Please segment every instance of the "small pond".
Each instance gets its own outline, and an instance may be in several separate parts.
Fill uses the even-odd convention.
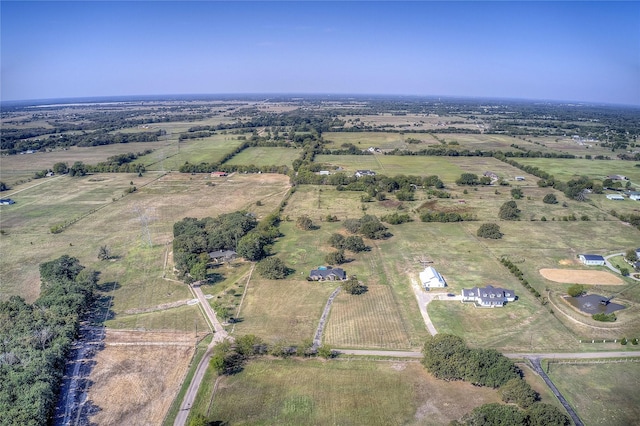
[[[625,306],[611,302],[605,304],[601,302],[608,300],[603,296],[595,294],[589,294],[576,297],[564,297],[570,304],[583,312],[591,315],[599,313],[603,313],[608,314],[625,308]]]

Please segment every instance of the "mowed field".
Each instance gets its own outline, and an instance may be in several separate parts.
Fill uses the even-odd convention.
[[[603,363],[569,363],[565,364],[551,363],[548,374],[563,395],[576,410],[586,425],[623,426],[637,424],[640,417],[640,394],[637,390],[640,379],[640,362]]]
[[[259,359],[248,363],[242,372],[221,379],[212,404],[203,414],[230,424],[260,425],[269,424],[295,425],[310,424],[371,425],[442,425],[460,417],[477,406],[487,403],[498,402],[499,398],[495,390],[473,386],[469,383],[440,381],[430,376],[418,362],[381,362],[350,360],[343,361]],[[206,401],[210,394],[198,396]]]
[[[402,149],[413,150],[423,149],[431,145],[437,145],[441,144],[431,135],[427,134],[403,134],[396,132],[328,132],[322,136],[327,142],[325,146],[331,150],[342,149],[342,145],[347,143],[355,145],[358,149],[367,150],[370,146],[384,150]],[[423,142],[419,144],[409,144],[405,141],[409,138],[417,139]]]
[[[224,164],[231,165],[252,165],[260,167],[261,166],[276,166],[285,165],[291,167],[294,160],[300,157],[300,151],[292,148],[270,147],[251,147],[244,150],[230,159]]]
[[[243,141],[238,140],[236,136],[222,134],[200,139],[189,139],[178,142],[176,134],[172,141],[161,148],[157,149],[152,153],[142,157],[138,161],[146,165],[148,170],[177,170],[187,161],[193,164],[198,164],[202,162],[211,163],[217,163],[221,161],[224,156],[237,148]]]
[[[517,158],[516,161],[521,164],[535,166],[544,171],[552,175],[557,179],[565,181],[584,175],[594,179],[604,179],[606,176],[615,174],[627,176],[632,183],[636,185],[640,185],[640,167],[635,167],[636,162],[632,161],[610,160],[565,159],[541,158]]]

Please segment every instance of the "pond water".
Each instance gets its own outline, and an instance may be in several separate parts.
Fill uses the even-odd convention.
[[[611,302],[604,304],[600,302],[607,300],[607,298],[603,296],[595,294],[589,294],[576,297],[565,297],[566,300],[573,306],[585,313],[593,315],[593,314],[602,313],[608,314],[625,308],[625,306]]]

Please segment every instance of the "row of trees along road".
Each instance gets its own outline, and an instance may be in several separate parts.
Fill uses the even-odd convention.
[[[84,268],[76,258],[65,255],[57,259],[40,264],[40,273],[42,281],[40,297],[32,304],[28,304],[21,297],[13,296],[8,300],[0,303],[0,425],[43,425],[51,423],[65,366],[66,357],[77,334],[81,317],[88,311],[94,299],[94,293],[98,279],[98,273]]]

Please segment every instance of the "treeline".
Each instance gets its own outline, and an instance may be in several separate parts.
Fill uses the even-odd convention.
[[[71,133],[57,134],[52,134],[43,139],[24,139],[20,133],[15,133],[12,135],[2,135],[1,149],[11,155],[30,150],[36,151],[43,150],[47,148],[53,148],[77,146],[84,147],[114,144],[140,142],[151,142],[159,140],[159,137],[167,133],[163,130],[151,132],[125,133],[112,133],[104,129],[88,133],[73,134]],[[48,133],[52,133],[51,128]]]
[[[437,378],[449,381],[461,380],[469,382],[476,386],[483,386],[497,388],[502,400],[506,403],[514,403],[518,406],[499,404],[484,404],[463,417],[461,422],[453,421],[452,425],[524,425],[567,426],[571,424],[569,418],[554,406],[538,402],[539,396],[522,377],[522,373],[512,361],[494,349],[474,349],[467,347],[462,338],[447,334],[438,334],[428,338],[424,345],[422,363],[429,372]]]
[[[502,257],[500,260],[501,264],[502,264],[520,281],[523,286],[537,298],[540,300],[543,305],[545,305],[546,301],[536,289],[532,287],[529,283],[525,278],[521,270],[512,262],[506,257]]]
[[[534,158],[577,158],[572,154],[552,152],[545,152],[528,150],[526,151],[510,151],[474,150],[463,149],[461,150],[443,146],[434,146],[420,150],[402,150],[397,148],[389,152],[385,152],[385,155],[416,156],[449,156],[454,157],[458,156],[465,157],[496,157],[500,156],[507,157]]]
[[[630,224],[640,230],[640,216],[639,214],[631,213],[620,213],[615,210],[610,210],[610,214],[622,221]]]
[[[0,303],[0,424],[41,425],[50,424],[53,416],[67,357],[72,343],[78,332],[80,320],[92,304],[99,273],[84,268],[76,258],[65,255],[58,259],[40,264],[41,286],[40,297],[32,304],[27,304],[21,297],[13,296],[7,301]]]
[[[109,157],[106,162],[101,162],[95,165],[87,165],[80,161],[76,162],[71,166],[64,162],[55,163],[51,169],[46,169],[36,173],[33,178],[37,179],[47,176],[51,172],[58,174],[68,174],[71,176],[83,176],[89,173],[142,173],[146,171],[144,164],[138,163],[134,163],[135,160],[142,156],[152,153],[154,150],[146,150],[141,152],[121,154]]]

